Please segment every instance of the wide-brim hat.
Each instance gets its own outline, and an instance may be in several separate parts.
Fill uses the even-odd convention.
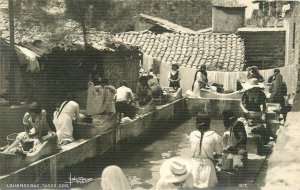
[[[160,172],[160,177],[165,179],[168,182],[173,183],[177,183],[182,182],[189,178],[191,174],[192,165],[191,161],[188,160],[183,158],[178,157],[174,157],[167,160],[161,165]]]
[[[252,89],[255,88],[264,88],[263,84],[259,83],[257,79],[256,78],[252,78],[247,82],[245,83],[244,88],[246,90]]]

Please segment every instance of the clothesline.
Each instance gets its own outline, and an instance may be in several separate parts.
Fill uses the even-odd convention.
[[[231,90],[236,91],[237,81],[243,82],[247,80],[247,71],[234,72],[214,71],[207,71],[208,75],[208,79],[210,83],[214,82],[223,85],[225,90]],[[291,66],[286,66],[278,68],[280,70],[284,80],[286,82],[288,89],[288,93],[293,93],[296,91],[297,81],[297,74],[298,70],[296,65],[289,65]],[[193,82],[194,76],[197,70],[196,68],[180,67],[181,77],[181,87],[184,92],[191,89]],[[172,67],[168,64],[161,61],[160,68],[160,80],[161,86],[165,87],[169,85],[168,77],[168,73]],[[275,69],[267,69],[265,70],[259,70],[260,74],[264,77],[265,81],[267,81],[269,77],[273,75]]]

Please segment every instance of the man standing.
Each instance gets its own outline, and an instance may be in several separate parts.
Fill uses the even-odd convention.
[[[121,83],[121,87],[119,87],[116,91],[115,100],[116,98],[116,112],[119,113],[123,113],[125,117],[134,118],[135,114],[134,105],[131,104],[134,102],[134,97],[133,93],[131,89],[127,87],[128,85],[127,81],[125,80],[124,79]]]

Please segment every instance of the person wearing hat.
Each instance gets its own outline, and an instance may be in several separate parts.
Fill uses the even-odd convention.
[[[241,101],[240,106],[243,111],[244,115],[244,117],[247,121],[249,125],[249,126],[253,126],[253,129],[251,130],[252,134],[257,134],[261,136],[264,144],[268,144],[270,137],[270,130],[268,126],[268,124],[265,128],[263,124],[265,123],[266,119],[267,108],[266,103],[266,96],[258,82],[259,81],[255,78],[250,79],[249,84],[245,87],[245,91],[241,99]]]
[[[218,182],[217,178],[214,164],[215,158],[217,159],[221,157],[223,149],[222,144],[222,140],[220,136],[215,132],[210,129],[211,118],[208,115],[198,114],[196,118],[196,129],[198,130],[193,131],[190,135],[190,139],[192,154],[192,161],[193,165],[192,170],[192,174],[194,178],[194,187],[199,188],[210,188],[215,186]]]
[[[3,151],[13,153],[17,151],[22,149],[22,144],[23,144],[28,141],[34,141],[35,146],[42,143],[46,138],[45,137],[49,135],[47,134],[51,131],[50,130],[46,117],[46,112],[45,110],[41,108],[40,104],[36,102],[34,102],[29,105],[28,110],[25,114],[23,118],[23,123],[25,130],[24,132],[19,133],[14,142],[8,147]]]
[[[251,78],[246,86],[244,86],[245,90],[245,91],[241,99],[240,107],[241,107],[244,113],[245,118],[248,119],[252,119],[260,121],[261,120],[265,120],[267,108],[266,103],[266,96],[264,92],[262,90],[262,86],[261,86],[256,78]]]
[[[194,180],[192,174],[191,176],[192,165],[191,161],[178,157],[173,157],[163,162],[160,169],[160,178],[158,182],[157,183],[156,190],[161,190],[165,189],[174,190],[186,189],[193,188]]]
[[[224,110],[223,113],[223,123],[226,131],[224,133],[222,142],[224,153],[238,155],[238,159],[240,159],[243,164],[243,165],[239,166],[241,167],[246,165],[247,157],[247,152],[246,148],[247,140],[247,135],[244,124],[231,110]],[[234,166],[238,164],[233,163],[233,167]]]
[[[179,69],[179,65],[175,63],[173,63],[171,67],[171,69],[168,76],[170,82],[169,87],[173,87],[175,89],[180,88],[180,83],[181,77]]]
[[[206,65],[201,65],[199,70],[195,73],[194,80],[192,87],[192,91],[199,95],[200,93],[200,89],[205,88],[208,82],[207,74],[206,69]]]

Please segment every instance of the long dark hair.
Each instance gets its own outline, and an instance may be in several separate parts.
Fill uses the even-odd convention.
[[[196,72],[194,76],[194,81],[192,85],[192,92],[194,89],[194,85],[197,78],[197,75],[200,71],[202,75],[203,74],[205,77],[205,81],[203,81],[207,83],[208,81],[207,77],[207,73],[205,69],[203,67],[201,68],[197,71]]]
[[[199,155],[201,152],[202,145],[204,133],[210,128],[211,118],[209,115],[202,114],[198,114],[196,118],[196,128],[200,131],[201,135],[199,151]]]

